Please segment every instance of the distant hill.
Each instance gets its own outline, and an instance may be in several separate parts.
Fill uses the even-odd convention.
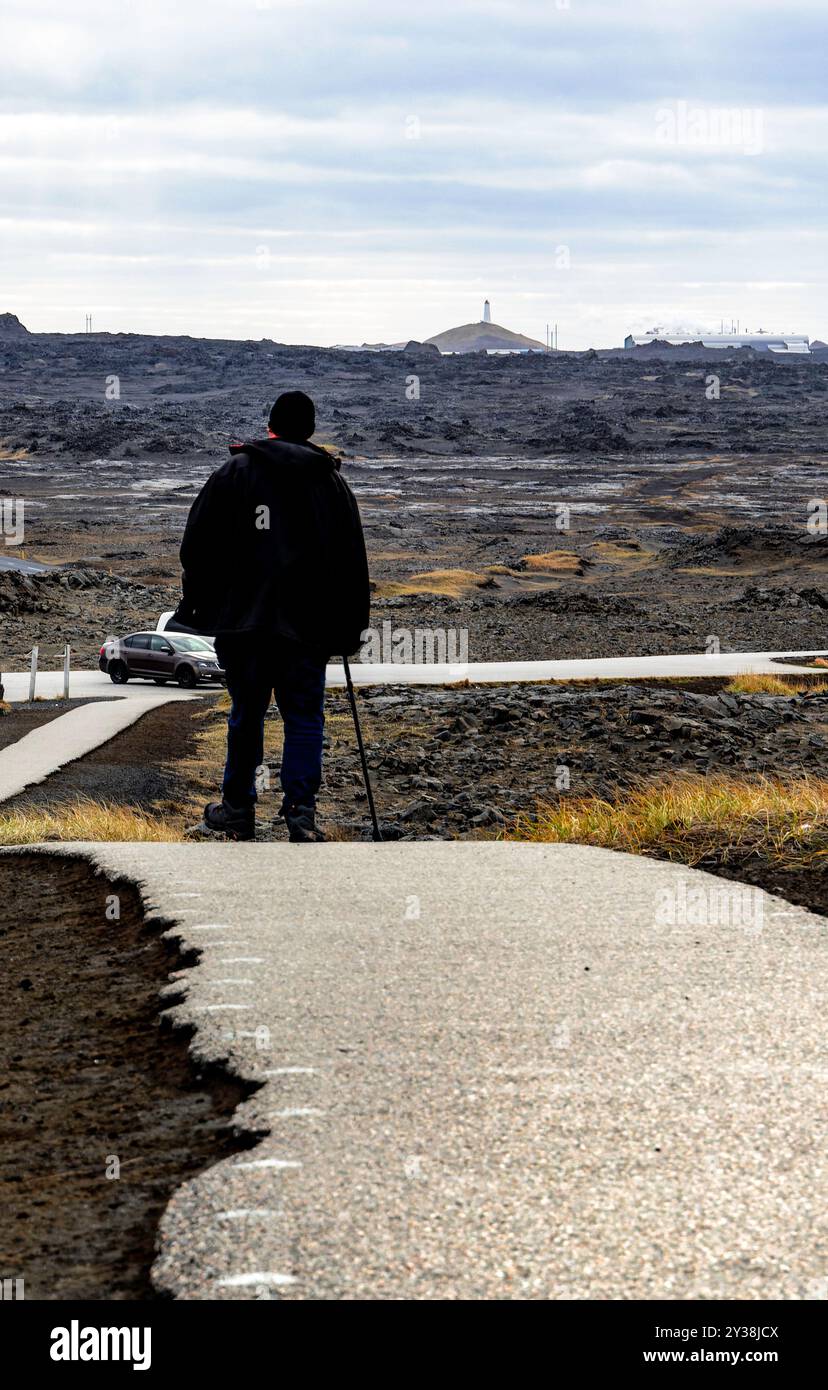
[[[29,331],[20,321],[16,315],[9,313],[0,314],[0,336],[29,336]]]
[[[434,345],[442,352],[456,352],[460,353],[501,349],[537,349],[545,351],[545,344],[512,331],[495,323],[480,321],[447,330],[426,340],[426,343]]]
[[[428,354],[439,354],[439,348],[432,342],[423,342],[419,340],[409,340],[405,345],[403,351],[410,353],[413,352],[424,352]]]

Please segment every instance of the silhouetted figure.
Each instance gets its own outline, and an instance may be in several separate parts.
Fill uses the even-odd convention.
[[[182,599],[175,618],[200,632],[215,635],[217,656],[225,671],[232,705],[228,721],[227,756],[221,800],[205,807],[205,826],[235,839],[252,839],[255,831],[256,774],[264,758],[263,720],[274,694],[284,725],[281,810],[292,841],[322,840],[315,818],[315,800],[321,781],[326,663],[332,654],[354,653],[369,622],[369,585],[366,552],[357,503],[333,455],[309,442],[315,428],[315,405],[303,392],[282,393],[270,411],[268,439],[230,446],[231,458],[210,476],[191,508],[181,547]]]

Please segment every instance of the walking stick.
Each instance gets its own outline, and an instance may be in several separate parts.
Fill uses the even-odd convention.
[[[373,797],[365,751],[358,714],[348,657],[343,654],[343,661],[346,684],[352,712],[366,790],[368,803],[372,824],[372,837],[375,842],[382,842],[382,837],[380,831]]]

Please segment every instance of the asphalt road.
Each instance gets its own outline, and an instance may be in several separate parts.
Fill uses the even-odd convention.
[[[8,550],[0,549],[0,572],[7,571],[14,571],[26,574],[43,573],[58,567],[41,562],[25,559]]]
[[[141,881],[148,907],[178,924],[170,929],[204,954],[170,988],[187,991],[174,1016],[195,1026],[194,1050],[264,1084],[238,1115],[243,1126],[269,1131],[257,1147],[222,1162],[176,1191],[165,1214],[155,1276],[158,1287],[182,1299],[319,1298],[759,1299],[824,1297],[828,1253],[824,1119],[827,1073],[825,1016],[828,939],[824,920],[767,895],[675,866],[583,847],[438,842],[400,845],[103,845],[60,847]]]
[[[501,683],[551,680],[672,678],[677,677],[726,677],[748,673],[778,673],[785,670],[797,671],[796,658],[828,655],[828,651],[808,652],[731,653],[509,662],[479,662],[462,665],[443,665],[426,663],[388,664],[352,663],[354,684],[410,684],[421,685],[450,684],[463,679],[473,683]],[[345,685],[342,667],[329,666],[327,683],[331,686]],[[779,665],[777,658],[789,658],[791,665]]]
[[[373,664],[354,661],[351,666],[354,683],[358,685],[383,684],[450,684],[463,679],[473,683],[500,683],[554,680],[601,679],[639,679],[651,677],[728,677],[749,672],[780,674],[780,670],[798,671],[797,658],[828,655],[827,649],[813,652],[758,652],[585,659],[511,662],[481,662],[455,666],[437,663]],[[149,682],[137,680],[117,688],[102,672],[78,670],[71,673],[70,695],[77,698],[118,694],[129,699],[156,688]],[[7,701],[28,699],[29,677],[27,672],[3,674]],[[50,699],[63,693],[63,672],[39,672],[36,693]],[[328,668],[327,683],[332,688],[344,686],[344,673],[341,664],[332,663]],[[788,658],[788,663],[780,665],[778,658]]]

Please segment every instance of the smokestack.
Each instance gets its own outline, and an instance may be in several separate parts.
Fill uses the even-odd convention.
[[[491,321],[491,316],[490,303],[487,298],[484,302],[483,317],[483,322],[490,323]]]

